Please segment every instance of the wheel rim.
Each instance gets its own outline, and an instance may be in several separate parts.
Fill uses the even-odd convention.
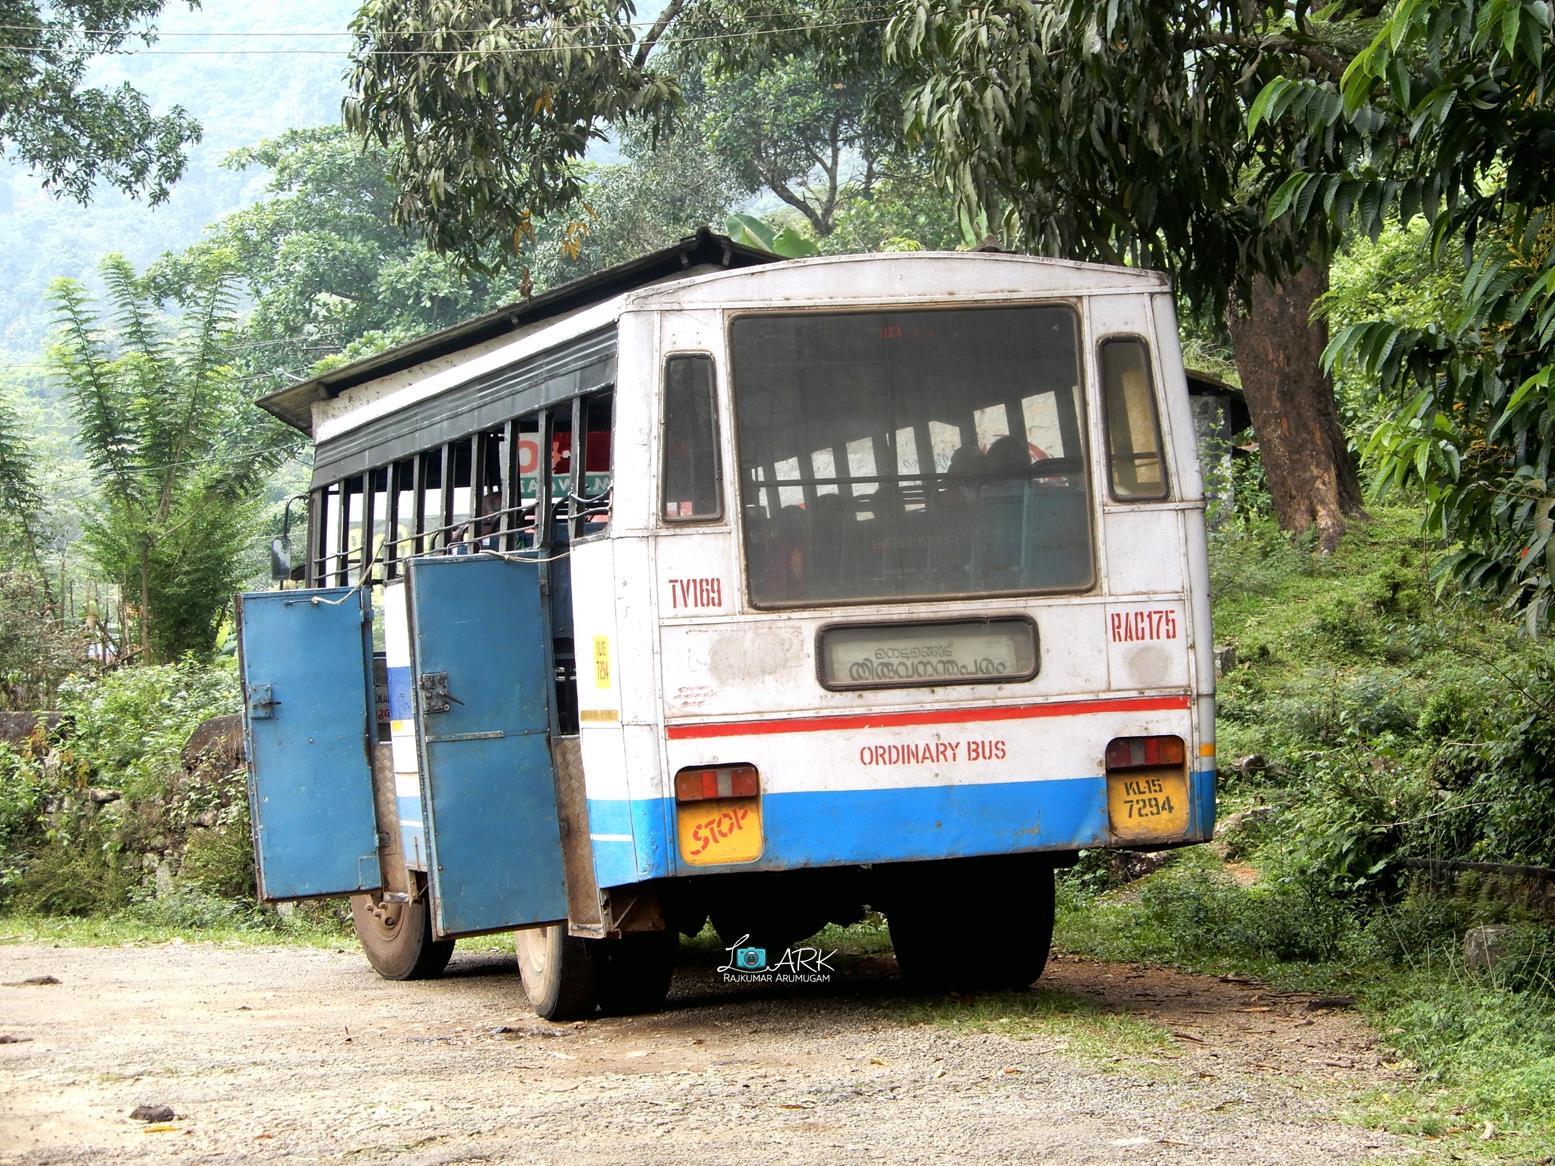
[[[550,963],[550,951],[552,934],[556,929],[556,924],[543,927],[520,930],[515,937],[515,949],[520,971],[526,981],[538,983],[544,979]]]
[[[373,938],[390,944],[399,934],[404,927],[410,904],[386,902],[374,897],[368,899],[362,914],[362,921],[371,932]]]

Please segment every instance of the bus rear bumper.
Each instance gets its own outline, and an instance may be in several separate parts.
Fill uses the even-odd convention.
[[[1214,826],[1215,771],[1209,767],[1187,774],[1189,801],[1185,827],[1158,836],[1119,838],[1110,815],[1106,775],[1010,782],[766,793],[760,799],[758,856],[751,861],[707,864],[686,861],[677,827],[677,805],[673,799],[589,800],[590,831],[598,884],[607,887],[669,877],[938,860],[986,855],[1072,851],[1089,848],[1144,847],[1209,840]]]

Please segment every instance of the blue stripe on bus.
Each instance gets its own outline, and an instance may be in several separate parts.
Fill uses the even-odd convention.
[[[797,792],[764,795],[762,802],[765,849],[755,863],[719,868],[688,867],[677,862],[672,829],[674,807],[671,799],[591,800],[589,806],[597,882],[604,887],[654,878],[732,870],[769,870],[1046,850],[1068,850],[1104,845],[1109,841],[1105,777],[1099,776],[993,784]],[[1190,788],[1190,838],[1205,840],[1213,823],[1214,771],[1193,773]]]
[[[1210,769],[1193,772],[1190,790],[1190,833],[1195,839],[1207,841],[1211,837],[1215,819],[1217,770]]]
[[[411,670],[409,666],[388,666],[387,671],[387,681],[389,716],[390,721],[404,721],[412,719],[414,712],[413,708]]]

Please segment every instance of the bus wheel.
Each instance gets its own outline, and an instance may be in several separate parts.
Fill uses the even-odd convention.
[[[423,893],[404,903],[384,901],[377,893],[351,896],[351,909],[354,928],[370,964],[382,978],[393,980],[433,979],[444,970],[454,949],[455,940],[437,940],[433,938],[428,900]]]
[[[1010,866],[1009,873],[1019,879],[947,878],[938,886],[923,884],[894,903],[886,918],[901,974],[923,988],[956,991],[1020,990],[1029,986],[1042,975],[1051,946],[1055,907],[1054,873],[1050,867]],[[968,904],[993,890],[1010,894],[1011,901],[1024,905],[1024,911],[993,941],[959,945],[947,942],[947,921],[966,917]]]
[[[596,947],[599,942],[569,936],[565,922],[542,927],[519,930],[514,937],[518,966],[530,1004],[543,1019],[554,1021],[585,1019],[594,1013],[600,998],[600,961]]]
[[[601,1006],[607,1014],[624,1015],[654,1011],[663,1005],[671,983],[678,953],[678,933],[672,929],[661,932],[629,933],[618,939],[597,941],[605,956],[599,967],[599,997]]]

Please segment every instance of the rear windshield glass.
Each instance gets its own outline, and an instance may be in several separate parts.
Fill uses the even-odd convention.
[[[753,603],[766,606],[1085,589],[1093,582],[1091,510],[1075,313],[1056,305],[1003,308],[746,316],[732,328],[732,378],[748,583]]]

